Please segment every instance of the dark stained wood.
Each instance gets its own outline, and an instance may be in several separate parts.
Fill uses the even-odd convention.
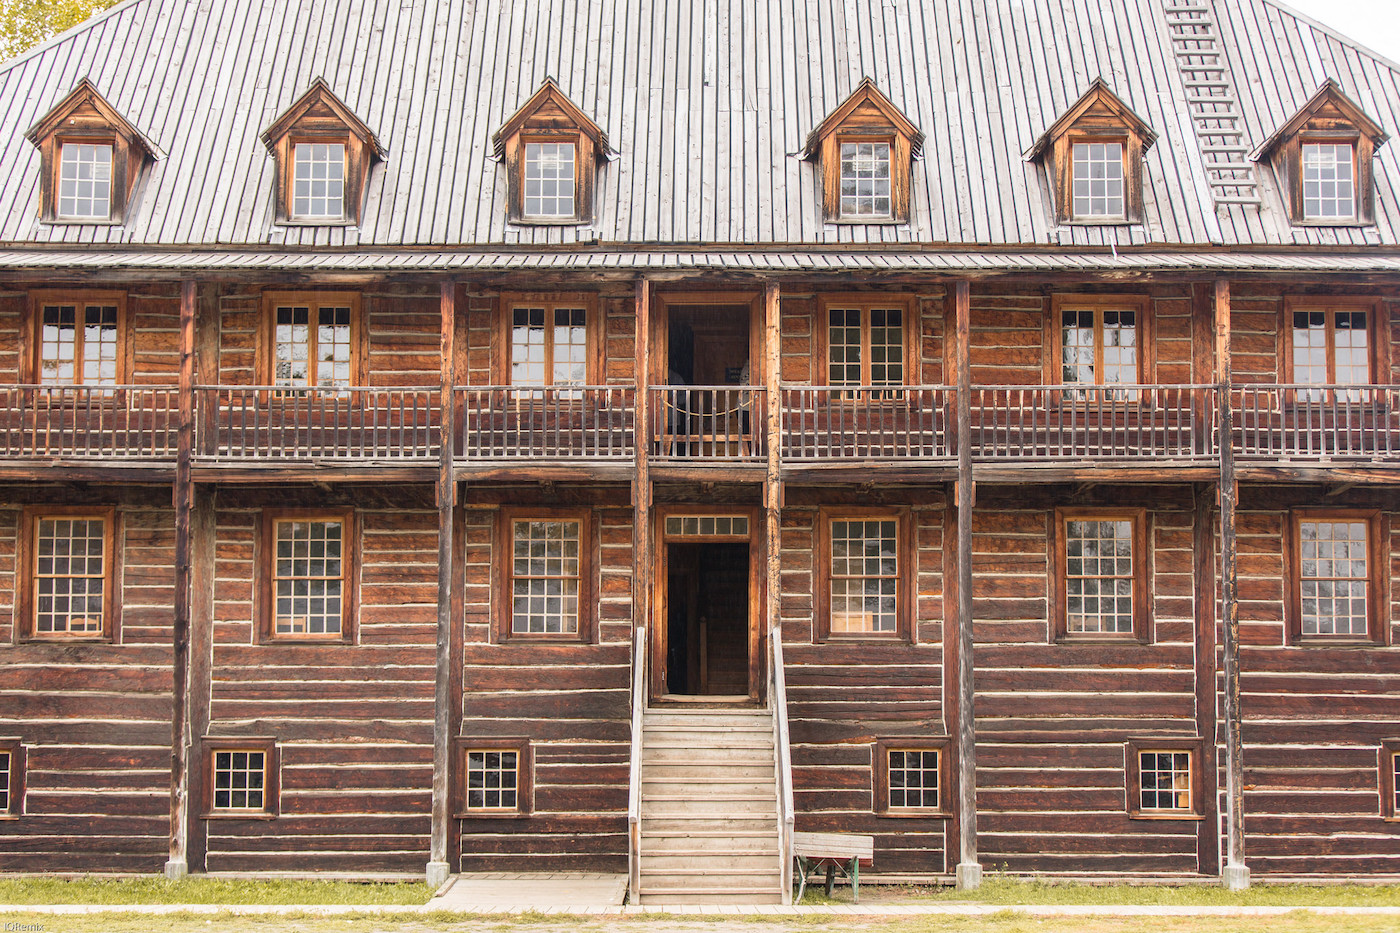
[[[190,682],[191,574],[192,564],[191,515],[193,507],[193,487],[191,481],[195,419],[193,390],[196,358],[197,285],[192,279],[182,282],[180,306],[180,366],[179,370],[180,406],[179,451],[173,490],[175,515],[175,584],[172,632],[172,758],[169,871],[184,874],[188,869],[187,853],[191,788],[189,762],[195,743],[190,720]]]
[[[1218,811],[1219,797],[1217,757],[1217,699],[1216,540],[1214,529],[1216,486],[1203,483],[1196,486],[1192,536],[1195,634],[1195,655],[1194,676],[1197,734],[1203,737],[1201,748],[1201,785],[1199,789],[1203,818],[1198,837],[1198,870],[1203,874],[1218,873],[1220,844]]]
[[[437,539],[436,654],[434,703],[434,744],[430,852],[429,863],[448,863],[449,822],[452,776],[461,764],[453,762],[452,670],[454,549],[455,538],[454,515],[456,485],[454,481],[452,448],[454,405],[442,405],[436,494],[438,517]],[[456,282],[447,278],[440,285],[440,344],[441,366],[440,398],[449,399],[456,380]]]
[[[976,762],[976,740],[974,712],[973,603],[972,536],[973,529],[974,483],[971,454],[971,369],[969,352],[971,317],[970,283],[960,280],[954,287],[955,323],[955,360],[958,389],[958,446],[959,468],[957,485],[957,595],[958,601],[957,680],[960,691],[954,749],[957,765],[959,849],[959,865],[978,865]]]
[[[1239,658],[1240,632],[1239,582],[1237,556],[1236,513],[1239,490],[1234,468],[1233,444],[1223,444],[1221,451],[1220,501],[1222,600],[1223,612],[1224,740],[1226,763],[1226,795],[1227,867],[1243,867],[1245,862],[1243,748]],[[1232,437],[1233,417],[1228,388],[1232,380],[1231,345],[1231,297],[1229,280],[1220,279],[1215,282],[1216,371],[1221,387],[1221,436]]]

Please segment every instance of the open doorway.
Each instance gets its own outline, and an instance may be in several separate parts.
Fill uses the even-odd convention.
[[[749,696],[750,600],[750,549],[748,543],[667,543],[666,561],[668,574],[666,680],[668,693],[675,696],[742,697]]]

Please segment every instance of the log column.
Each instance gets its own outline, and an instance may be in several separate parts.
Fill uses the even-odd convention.
[[[954,740],[958,774],[959,861],[956,870],[957,887],[963,891],[980,887],[982,871],[978,858],[976,799],[976,761],[974,699],[972,557],[972,527],[974,500],[974,487],[972,471],[970,418],[971,385],[969,352],[970,328],[970,286],[967,280],[955,282],[954,295],[956,328],[954,354],[957,384],[958,479],[957,484],[957,603],[958,608],[957,677],[959,696],[956,734]]]
[[[765,400],[767,459],[767,472],[764,486],[766,561],[766,630],[771,633],[780,623],[781,512],[783,499],[781,476],[781,396],[780,292],[778,284],[767,284],[764,293],[765,325],[764,353]]]
[[[1215,308],[1217,385],[1220,401],[1220,447],[1221,465],[1220,490],[1223,623],[1224,721],[1225,730],[1227,858],[1222,874],[1222,884],[1229,890],[1242,890],[1250,887],[1249,871],[1245,864],[1243,788],[1239,653],[1239,618],[1237,581],[1236,513],[1238,494],[1233,451],[1233,417],[1230,387],[1232,376],[1230,345],[1231,317],[1231,296],[1229,280],[1220,279],[1215,282]]]
[[[178,448],[173,495],[176,531],[175,550],[175,584],[172,633],[172,738],[169,858],[164,867],[166,878],[179,879],[188,875],[188,835],[190,812],[190,788],[189,757],[193,742],[189,713],[189,641],[191,610],[191,565],[192,461],[194,430],[194,371],[196,352],[197,287],[193,279],[181,282],[180,309],[180,365],[178,379],[179,405]]]
[[[633,509],[633,586],[632,599],[634,627],[649,625],[653,572],[651,523],[652,487],[649,474],[649,447],[652,434],[649,389],[650,363],[650,281],[641,277],[635,285],[635,401],[634,439],[635,455],[635,471],[632,490]],[[649,630],[642,656],[633,659],[633,664],[648,664],[648,658],[657,659],[652,647],[660,644],[655,632]],[[664,677],[664,664],[652,668],[652,677],[647,679],[653,693],[659,692],[655,678]]]
[[[447,881],[451,873],[448,853],[451,775],[453,770],[451,729],[454,679],[452,675],[454,547],[453,523],[455,492],[453,469],[455,356],[456,282],[448,278],[440,283],[440,447],[436,494],[439,522],[434,741],[434,764],[432,788],[430,859],[426,867],[426,882],[435,890]]]

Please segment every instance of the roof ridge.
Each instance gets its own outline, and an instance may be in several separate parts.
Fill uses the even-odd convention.
[[[1378,52],[1356,39],[1341,32],[1335,28],[1327,25],[1306,14],[1294,9],[1282,0],[1259,0],[1266,5],[1273,6],[1281,12],[1327,35],[1362,54],[1369,56],[1400,75],[1400,63]]]
[[[84,31],[88,30],[131,7],[152,0],[120,0],[114,5],[96,13],[67,30],[41,42],[20,53],[11,59],[0,61],[0,76],[17,66]]]

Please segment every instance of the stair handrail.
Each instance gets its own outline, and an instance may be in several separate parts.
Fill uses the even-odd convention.
[[[769,633],[768,697],[773,710],[774,734],[779,786],[778,814],[779,820],[779,848],[782,861],[781,874],[784,904],[791,904],[793,887],[793,842],[795,815],[787,702],[781,625],[774,625]]]
[[[629,887],[631,903],[636,904],[640,898],[640,819],[642,735],[642,721],[646,689],[645,626],[641,625],[635,629],[633,652],[631,750],[629,772],[628,822],[629,840]]]

